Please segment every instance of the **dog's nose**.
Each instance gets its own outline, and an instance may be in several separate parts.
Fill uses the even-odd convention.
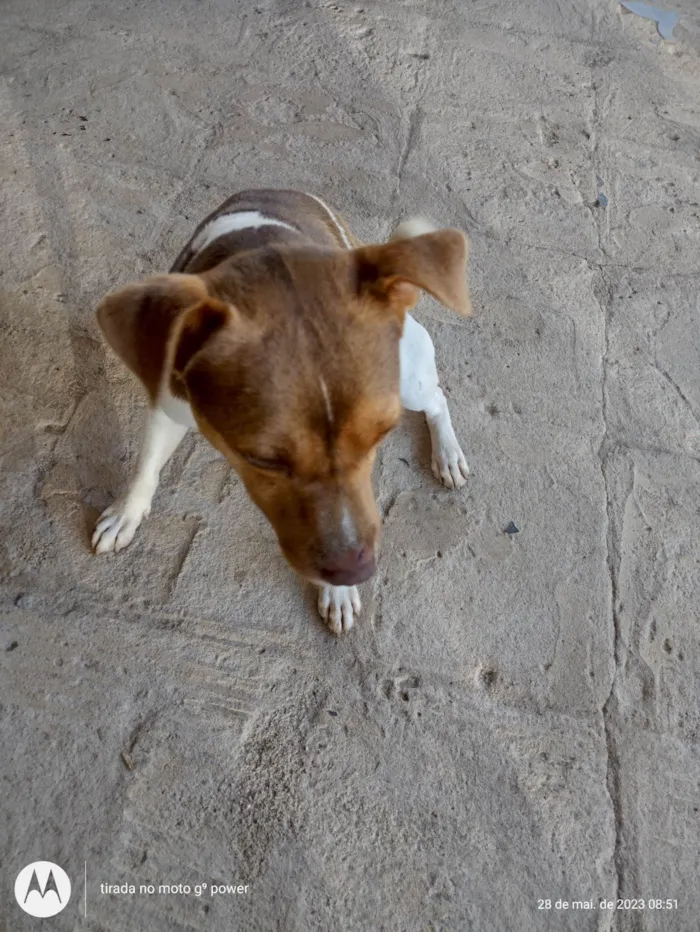
[[[374,549],[370,547],[360,547],[348,549],[328,557],[322,564],[320,568],[320,574],[323,580],[332,585],[355,585],[365,581],[372,576],[376,568]]]

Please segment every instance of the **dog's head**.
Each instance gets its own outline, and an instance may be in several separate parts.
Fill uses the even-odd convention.
[[[457,230],[445,230],[345,252],[273,247],[236,256],[200,276],[180,275],[162,276],[122,290],[105,298],[97,314],[109,341],[129,366],[148,382],[134,360],[133,333],[124,347],[125,319],[137,320],[142,337],[159,328],[168,334],[159,364],[149,363],[153,372],[167,369],[171,392],[188,400],[201,431],[237,470],[251,497],[272,523],[285,556],[296,570],[309,579],[342,586],[359,583],[373,574],[379,518],[370,480],[378,444],[400,419],[399,344],[406,311],[417,302],[421,287],[458,312],[470,313],[466,279],[467,239]]]

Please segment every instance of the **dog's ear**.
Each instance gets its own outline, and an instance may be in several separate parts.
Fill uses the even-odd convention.
[[[197,354],[207,346],[212,338],[222,330],[227,324],[231,323],[236,312],[228,305],[221,301],[209,297],[188,308],[176,323],[173,337],[174,347],[172,369],[175,376],[182,379]]]
[[[157,397],[168,347],[175,323],[186,309],[208,299],[208,293],[203,281],[196,275],[170,274],[152,277],[141,282],[128,285],[106,296],[97,309],[98,323],[108,343],[121,359],[143,382],[152,399]]]
[[[401,319],[405,312],[416,304],[419,297],[418,288],[428,292],[449,308],[464,316],[471,315],[471,305],[466,276],[468,241],[462,231],[447,229],[412,235],[410,224],[405,232],[399,227],[390,243],[363,247],[354,251],[356,280],[360,292],[365,292],[386,303]]]

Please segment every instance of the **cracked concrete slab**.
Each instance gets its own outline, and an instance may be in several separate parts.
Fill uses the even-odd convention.
[[[654,26],[606,0],[352,3],[161,0],[147,4],[8,0],[5,5],[0,110],[3,128],[3,260],[0,279],[0,604],[2,776],[0,929],[33,929],[9,892],[21,867],[51,858],[72,877],[73,897],[51,928],[92,930],[271,929],[695,931],[700,907],[698,888],[700,673],[698,630],[700,427],[698,10],[682,0],[673,44],[659,41]],[[417,212],[470,233],[474,317],[465,323],[426,298],[417,313],[432,333],[456,431],[464,441],[473,476],[457,496],[434,485],[422,418],[409,414],[381,448],[374,482],[384,525],[378,574],[363,589],[364,613],[349,638],[334,640],[315,617],[314,594],[289,571],[268,528],[220,457],[200,438],[188,437],[164,472],[152,514],[128,549],[114,559],[94,559],[88,541],[96,516],[119,493],[137,453],[145,403],[140,389],[98,335],[92,310],[106,290],[169,266],[198,221],[235,189],[262,185],[309,188],[339,209],[364,240],[381,240],[404,216]],[[249,884],[245,895],[101,893],[100,884]],[[600,900],[645,900],[645,909],[601,910]],[[556,910],[557,899],[592,905]]]

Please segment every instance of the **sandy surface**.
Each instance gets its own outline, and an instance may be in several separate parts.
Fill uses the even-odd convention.
[[[10,893],[18,869],[40,857],[62,864],[75,884],[70,907],[42,928],[159,932],[171,930],[696,930],[700,913],[699,583],[700,567],[700,108],[700,17],[692,0],[673,4],[683,14],[674,45],[659,41],[652,23],[622,12],[614,0],[373,3],[79,0],[5,0],[2,45],[2,421],[0,510],[2,763],[0,929],[36,929]],[[380,571],[363,589],[364,618],[346,640],[331,638],[315,615],[313,594],[287,569],[269,529],[219,455],[200,438],[188,437],[165,473],[154,511],[128,551],[112,559],[91,557],[87,541],[96,516],[121,489],[136,452],[145,407],[140,388],[101,341],[92,314],[108,289],[168,266],[200,218],[236,189],[262,185],[302,187],[325,197],[370,241],[414,211],[469,231],[475,317],[466,323],[426,300],[417,315],[428,326],[473,476],[463,494],[448,493],[431,478],[427,429],[411,415],[384,445],[375,480],[385,522]],[[555,901],[619,898],[677,898],[678,911],[556,910]],[[248,883],[244,895],[158,894],[158,884]],[[100,883],[155,884],[154,895],[102,895]]]

